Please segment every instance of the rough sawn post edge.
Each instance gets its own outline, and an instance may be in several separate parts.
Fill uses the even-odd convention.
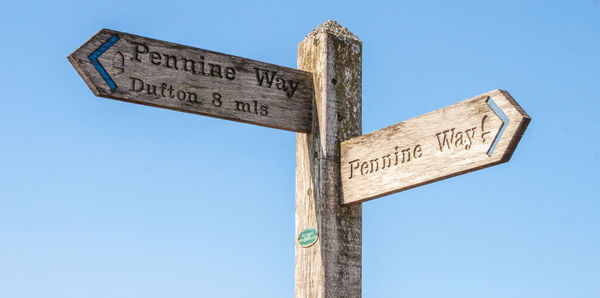
[[[312,227],[317,229],[319,239],[315,244],[307,248],[303,248],[295,241],[295,297],[361,297],[362,208],[360,204],[347,207],[341,207],[340,145],[342,141],[361,135],[362,131],[361,115],[362,75],[362,42],[346,28],[333,21],[326,21],[308,35],[298,46],[298,68],[313,73],[315,92],[315,102],[313,106],[313,117],[311,133],[298,133],[296,149],[296,238],[303,229]]]

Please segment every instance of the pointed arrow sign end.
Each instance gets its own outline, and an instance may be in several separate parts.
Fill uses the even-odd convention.
[[[498,163],[508,162],[510,159],[531,120],[531,118],[506,90],[498,89],[488,93],[491,99],[499,110],[495,113],[501,112],[507,120],[501,131],[502,135],[498,137],[497,143],[490,155],[492,157],[498,158]]]
[[[531,119],[506,90],[494,90],[460,102],[368,134],[344,141],[341,145],[341,163],[340,168],[343,193],[342,198],[342,205],[355,204],[397,192],[506,162],[510,159]]]
[[[67,58],[91,90],[96,96],[106,96],[108,95],[97,87],[98,85],[94,83],[91,77],[92,71],[97,72],[111,90],[115,90],[117,86],[101,64],[99,63],[98,58],[119,39],[115,32],[111,30],[103,28],[96,33],[82,45],[73,52]]]

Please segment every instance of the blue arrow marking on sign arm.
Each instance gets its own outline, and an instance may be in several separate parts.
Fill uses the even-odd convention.
[[[98,58],[113,45],[120,39],[117,35],[113,35],[110,39],[92,53],[89,57],[90,61],[92,62],[96,69],[104,79],[112,90],[116,90],[117,86],[102,65],[99,63]]]
[[[506,115],[497,105],[492,99],[490,96],[486,101],[487,103],[496,115],[501,119],[503,123],[500,129],[493,142],[488,151],[488,155],[491,156],[505,129],[509,122],[509,118]]]

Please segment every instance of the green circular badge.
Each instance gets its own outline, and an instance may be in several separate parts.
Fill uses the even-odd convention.
[[[318,238],[318,234],[316,229],[312,228],[307,228],[302,231],[298,236],[298,244],[302,247],[307,248],[305,247],[309,247],[312,245],[316,242]]]

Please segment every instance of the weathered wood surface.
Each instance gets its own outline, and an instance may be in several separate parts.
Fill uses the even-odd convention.
[[[303,71],[187,46],[162,41],[106,29],[102,29],[68,57],[70,61],[95,95],[102,97],[208,116],[299,132],[308,132],[311,124],[313,95],[314,95],[312,75]]]
[[[343,204],[354,204],[443,179],[505,162],[509,160],[529,122],[530,118],[507,91],[495,90],[441,109],[428,113],[368,134],[345,141],[341,146],[341,166],[343,193]],[[493,110],[494,103],[501,112]],[[502,120],[503,113],[507,119]]]
[[[341,195],[340,172],[340,141],[361,135],[361,106],[362,44],[358,38],[336,22],[327,21],[311,32],[298,46],[298,68],[314,73],[316,101],[311,133],[297,133],[296,160],[296,239],[302,230],[312,227],[317,229],[319,238],[315,244],[306,248],[301,247],[297,241],[295,247],[295,296],[315,298],[320,297],[361,297],[361,272],[362,210],[360,204],[349,207],[343,207],[339,204]]]

